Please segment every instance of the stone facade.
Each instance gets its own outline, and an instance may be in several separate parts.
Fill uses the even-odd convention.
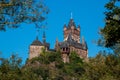
[[[39,56],[42,51],[43,50],[41,49],[45,47],[41,45],[35,46],[37,45],[32,45],[31,44],[30,49],[29,53],[30,51],[29,58],[30,59],[31,59],[35,57]]]
[[[75,52],[80,56],[78,57],[85,59],[83,60],[87,60],[88,56],[88,48],[85,40],[84,39],[83,37],[82,39],[82,43],[80,40],[80,26],[77,26],[77,28],[73,19],[70,19],[70,20],[67,26],[66,25],[65,23],[63,30],[64,36],[64,41],[62,42],[58,42],[60,41],[56,40],[55,49],[49,49],[49,45],[50,47],[49,43],[46,43],[46,37],[44,32],[43,35],[43,42],[41,43],[38,39],[38,37],[36,37],[36,41],[35,39],[30,46],[29,57],[29,59],[31,59],[35,57],[38,57],[42,51],[42,48],[45,48],[46,51],[60,51],[61,53],[62,58],[64,63],[69,62],[69,57],[70,53],[74,51]]]
[[[63,61],[64,62],[69,62],[69,54],[74,51],[75,52],[79,55],[79,57],[84,59],[85,61],[88,57],[88,48],[86,43],[83,37],[82,42],[81,44],[80,39],[80,26],[76,27],[76,26],[73,19],[70,19],[69,24],[68,22],[68,26],[67,27],[65,23],[63,30],[64,36],[64,41],[62,42],[58,42],[58,41],[57,39],[55,47],[56,51],[59,50],[60,50],[62,55]]]
[[[29,59],[31,59],[35,57],[38,57],[42,51],[42,50],[44,47],[47,52],[49,49],[50,44],[48,43],[46,43],[46,37],[44,32],[43,34],[43,42],[40,42],[38,39],[38,37],[36,37],[36,41],[35,39],[30,46],[29,51]]]
[[[67,40],[68,35],[71,33],[72,39],[74,39],[76,42],[80,43],[80,35],[79,37],[80,33],[80,27],[79,25],[76,29],[76,26],[73,20],[74,19],[70,19],[68,26],[67,27],[65,23],[64,28],[64,41]]]

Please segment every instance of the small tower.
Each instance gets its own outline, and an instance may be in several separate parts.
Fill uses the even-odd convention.
[[[67,27],[65,23],[64,26],[64,31],[67,30]]]
[[[29,59],[31,59],[35,57],[38,57],[40,54],[42,50],[42,48],[44,48],[43,44],[38,40],[38,36],[37,35],[36,40],[34,40],[30,46],[29,57]]]
[[[55,49],[57,51],[61,50],[60,49],[59,45],[58,38],[56,38]]]
[[[80,31],[80,25],[78,25],[77,30]]]

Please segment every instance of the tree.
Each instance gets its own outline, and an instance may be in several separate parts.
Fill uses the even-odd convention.
[[[47,15],[49,11],[48,9],[45,5],[42,0],[1,0],[0,3],[0,30],[4,30],[4,31],[8,28],[15,28],[19,27],[21,23],[34,23],[38,24],[45,20],[46,18],[46,13]]]
[[[22,73],[21,72],[21,61],[22,63],[21,59],[16,56],[17,55],[13,55],[8,59],[1,58],[3,59],[1,59],[0,70],[0,80],[19,80]]]
[[[119,6],[120,0],[110,0],[105,6],[105,7],[107,10],[105,12],[105,27],[104,28],[100,30],[100,35],[101,33],[102,37],[98,42],[98,43],[102,44],[101,43],[106,47],[107,47],[111,48],[117,44],[119,44],[120,42],[120,4]]]

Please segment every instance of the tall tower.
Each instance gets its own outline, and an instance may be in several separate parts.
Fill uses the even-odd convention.
[[[69,22],[67,27],[65,23],[63,31],[64,31],[64,41],[66,41],[68,37],[69,34],[71,34],[73,40],[74,40],[78,43],[80,43],[80,26],[78,24],[77,28],[74,21],[72,18],[72,16]]]
[[[83,37],[82,40],[82,44],[80,41],[80,33],[81,29],[80,31],[80,25],[76,26],[76,25],[72,17],[72,13],[71,16],[71,17],[67,25],[65,24],[63,29],[64,35],[64,40],[65,41],[61,42],[56,41],[56,48],[54,49],[58,50],[59,49],[62,55],[63,62],[69,62],[69,56],[71,53],[71,52],[75,51],[78,56],[86,61],[87,61],[88,49],[87,44],[84,39]]]
[[[34,40],[30,46],[29,57],[29,59],[31,59],[35,57],[38,57],[40,54],[42,50],[42,48],[44,48],[43,44],[38,40],[38,36],[37,35],[36,40]]]

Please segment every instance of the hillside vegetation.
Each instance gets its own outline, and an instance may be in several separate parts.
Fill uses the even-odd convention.
[[[71,53],[70,58],[70,63],[63,63],[61,56],[59,52],[44,52],[38,57],[34,58],[30,60],[27,60],[26,64],[23,67],[21,64],[21,59],[17,57],[14,55],[10,56],[12,57],[8,59],[0,59],[1,62],[0,67],[0,80],[120,80],[120,56],[118,55],[112,54],[108,54],[107,56],[106,52],[100,52],[96,57],[90,58],[89,57],[89,62],[85,62],[81,59],[78,56],[75,52]]]
[[[106,9],[105,14],[105,24],[104,28],[100,29],[101,38],[98,40],[98,44],[107,48],[109,48],[114,51],[112,52],[114,53],[108,53],[104,51],[99,52],[95,57],[93,57],[89,58],[88,62],[86,62],[79,57],[78,56],[75,52],[70,53],[69,59],[70,57],[70,62],[68,63],[63,63],[60,52],[47,52],[43,51],[40,56],[26,61],[25,65],[22,65],[22,60],[18,57],[16,55],[12,55],[11,57],[7,59],[3,58],[0,57],[0,80],[120,80],[120,4],[120,0],[110,0],[105,6]],[[0,26],[0,30],[4,30],[6,29],[6,25],[10,25],[5,23],[6,22],[4,18],[8,18],[9,17],[4,17],[2,21],[2,26]],[[9,9],[8,6],[4,8],[0,8],[0,13],[4,11],[4,10],[8,12],[7,10]],[[31,18],[33,22],[37,21],[37,18],[33,19],[34,17],[35,16],[31,16]],[[1,17],[6,16],[2,13],[3,15],[0,16]],[[16,10],[16,8],[14,5],[13,8],[14,6]],[[17,21],[20,22],[22,21]],[[15,0],[11,0],[13,1]],[[3,24],[4,22],[4,26]]]

